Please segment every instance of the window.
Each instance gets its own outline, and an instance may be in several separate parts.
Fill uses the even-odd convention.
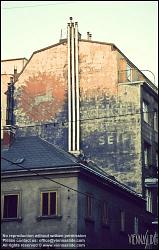
[[[138,217],[135,217],[134,220],[134,233],[137,234],[138,234]]]
[[[108,225],[108,204],[104,201],[102,205],[102,223],[106,225]]]
[[[152,194],[151,190],[147,189],[146,190],[146,198],[147,204],[146,202],[147,206],[147,211],[152,212]]]
[[[158,152],[156,150],[156,166],[158,170]]]
[[[149,166],[151,163],[151,146],[147,143],[145,141],[144,146],[144,164],[145,166]]]
[[[130,66],[130,65],[127,64],[126,73],[127,80],[132,81],[132,70]]]
[[[44,216],[50,216],[57,215],[57,192],[53,191],[48,191],[50,192],[41,192],[41,215]]]
[[[154,111],[153,119],[154,121],[153,122],[154,126],[154,130],[157,131],[158,131],[158,122],[157,111]]]
[[[123,233],[125,230],[125,211],[121,210],[123,211],[120,211],[120,229]]]
[[[156,210],[157,214],[156,212],[157,216],[158,219],[158,196],[156,197],[157,199],[156,198],[156,203],[157,207]]]
[[[18,218],[19,212],[18,214],[19,208],[19,195],[17,194],[5,194],[3,197],[3,211],[2,209],[3,213],[2,212],[3,216],[3,219],[9,219]]]
[[[144,146],[144,165],[147,166],[148,164],[148,147]]]
[[[93,196],[91,194],[87,194],[86,199],[86,217],[90,217],[88,218],[92,217],[92,210]]]
[[[144,121],[148,123],[149,121],[149,115],[148,111],[149,111],[148,103],[144,101],[143,102],[143,117]]]

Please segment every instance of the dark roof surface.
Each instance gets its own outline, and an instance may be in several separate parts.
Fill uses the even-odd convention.
[[[52,167],[77,165],[77,158],[54,145],[46,141],[39,137],[35,136],[31,136],[27,137],[17,137],[8,150],[4,149],[1,150],[1,156],[15,163],[21,164],[21,162],[23,166],[27,168],[37,168]],[[16,165],[17,164],[12,164],[2,159],[1,162],[1,169],[2,171],[13,170],[21,169],[22,168]]]
[[[9,149],[3,149],[1,146],[1,169],[2,173],[10,171],[19,170],[23,170],[22,166],[27,169],[33,169],[52,168],[63,167],[80,166],[102,177],[106,178],[106,180],[117,186],[119,189],[123,189],[128,192],[132,194],[141,198],[141,196],[131,189],[125,185],[117,181],[114,177],[109,175],[102,169],[97,166],[94,162],[88,161],[84,162],[79,160],[80,159],[67,152],[52,144],[37,136],[28,136],[24,137],[17,137],[12,144]],[[3,159],[3,157],[10,161],[10,162]],[[16,165],[20,163],[20,166]]]

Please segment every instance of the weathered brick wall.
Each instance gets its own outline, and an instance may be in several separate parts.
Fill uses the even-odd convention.
[[[16,124],[21,127],[30,125],[34,127],[28,127],[25,129],[19,129],[21,134],[37,134],[67,149],[67,129],[60,128],[56,123],[55,127],[54,124],[42,126],[39,126],[39,124],[51,123],[55,122],[55,123],[67,120],[67,48],[65,44],[59,44],[61,45],[51,47],[34,53],[30,60],[26,66],[23,72],[16,83],[15,100],[16,98],[15,114]]]
[[[81,100],[80,104],[81,128],[81,149],[85,152],[86,156],[104,168],[107,173],[114,175],[117,179],[135,189],[136,191],[141,192],[141,137],[140,132],[141,122],[140,115],[135,113],[140,113],[140,87],[137,85],[118,85],[118,69],[119,67],[117,58],[119,57],[118,52],[112,49],[110,45],[103,45],[92,43],[80,42],[80,92]]]
[[[121,57],[123,64],[122,69],[126,70],[126,63],[117,51],[111,45],[81,40],[79,43],[79,71],[80,93],[80,138],[80,148],[83,150],[87,157],[94,161],[106,170],[107,173],[112,174],[119,180],[133,188],[137,191],[141,192],[141,167],[140,122],[141,124],[140,115],[135,114],[131,115],[129,114],[139,112],[140,106],[140,90],[139,85],[126,85],[118,84],[118,72],[121,65],[119,65]],[[20,126],[26,126],[26,128],[19,128],[19,134],[24,135],[37,134],[68,151],[68,137],[67,80],[67,44],[63,43],[34,53],[21,75],[16,83],[15,98],[16,103],[15,108],[15,113],[16,125]],[[56,123],[56,124],[37,126],[40,124],[50,123]],[[60,122],[66,122],[64,126]]]

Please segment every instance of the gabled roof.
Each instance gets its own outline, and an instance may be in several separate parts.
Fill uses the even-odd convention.
[[[2,149],[1,154],[1,156],[15,163],[19,163],[23,162],[23,166],[26,168],[42,168],[47,167],[68,166],[77,165],[77,158],[72,155],[64,151],[52,144],[46,141],[39,137],[35,136],[28,136],[26,137],[17,137],[14,141],[13,143],[8,150],[4,149]],[[3,171],[16,170],[21,169],[20,167],[15,164],[12,164],[2,159],[1,164],[1,170]]]
[[[82,162],[78,158],[56,146],[37,136],[28,136],[24,137],[17,137],[12,144],[9,149],[1,149],[1,168],[2,174],[12,173],[16,171],[22,170],[22,165],[25,170],[34,169],[39,170],[48,168],[52,169],[55,168],[55,169],[63,167],[78,167],[89,172],[89,173],[97,176],[107,182],[118,190],[125,191],[133,196],[141,199],[141,195],[132,190],[125,185],[119,182],[112,176],[108,175],[104,170],[98,167],[95,163],[91,162]],[[6,161],[6,159],[10,161]]]

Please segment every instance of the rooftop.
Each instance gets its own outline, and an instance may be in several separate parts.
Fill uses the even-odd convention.
[[[87,161],[83,161],[71,154],[67,152],[41,138],[37,136],[28,136],[24,137],[16,137],[9,149],[4,149],[1,146],[1,168],[2,174],[6,174],[20,170],[22,170],[22,166],[26,171],[30,169],[44,169],[49,168],[51,169],[65,167],[78,167],[83,169],[88,172],[101,178],[108,182],[112,185],[117,187],[127,193],[134,195],[141,198],[141,195],[132,190],[128,187],[117,181],[114,177],[109,175],[102,169],[92,162]],[[3,159],[9,160],[7,161]]]
[[[2,149],[1,154],[1,156],[15,163],[20,163],[18,159],[23,159],[23,165],[27,168],[41,168],[48,167],[67,166],[71,166],[77,164],[77,159],[72,155],[64,151],[52,144],[39,137],[35,136],[29,136],[25,137],[17,137],[14,141],[13,143],[8,150],[4,149]],[[3,171],[16,170],[21,169],[18,165],[14,164],[14,165],[4,160],[2,160],[1,164],[1,170]]]

